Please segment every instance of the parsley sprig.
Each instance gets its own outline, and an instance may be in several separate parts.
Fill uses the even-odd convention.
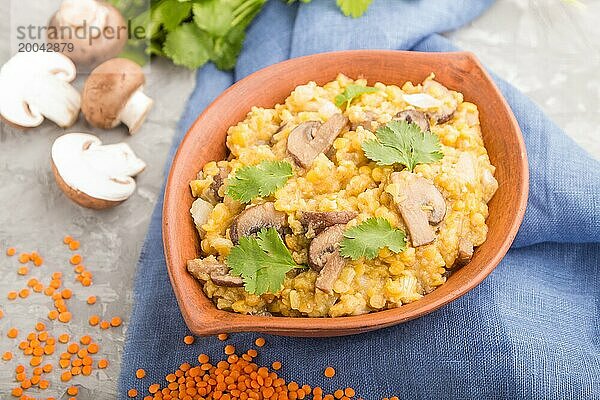
[[[340,254],[345,257],[357,260],[363,257],[367,259],[372,259],[378,256],[379,250],[385,247],[396,253],[404,251],[406,247],[406,235],[401,229],[393,228],[388,220],[381,217],[370,218],[360,224],[349,229],[344,232],[344,237],[340,244]]]
[[[345,87],[344,92],[338,95],[334,99],[336,106],[341,107],[345,105],[345,108],[349,107],[353,99],[363,94],[377,92],[379,89],[375,87],[371,87],[352,84]]]
[[[291,164],[285,161],[264,161],[254,166],[245,166],[237,170],[232,178],[230,178],[225,193],[235,200],[245,203],[249,202],[256,197],[265,197],[270,195],[283,186],[292,175],[292,168]]]
[[[241,237],[238,245],[234,246],[226,259],[226,263],[231,269],[232,275],[241,276],[244,282],[244,287],[247,292],[259,295],[266,293],[275,293],[281,289],[287,272],[295,268],[303,268],[296,264],[276,229],[269,228],[260,230],[256,237]]]
[[[376,162],[380,165],[387,165],[400,164],[405,166],[411,171],[419,164],[436,162],[443,158],[443,155],[438,137],[434,134],[430,132],[423,132],[416,124],[403,121],[392,121],[377,129],[376,134],[376,139],[368,140],[362,143],[362,148],[366,157]]]

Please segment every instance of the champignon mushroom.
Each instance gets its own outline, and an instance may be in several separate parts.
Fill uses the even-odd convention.
[[[326,122],[322,124],[317,121],[311,121],[305,122],[299,125],[290,132],[287,142],[287,148],[288,152],[297,164],[304,168],[308,168],[319,154],[327,152],[337,137],[348,123],[348,119],[340,113],[336,113],[329,118]]]
[[[312,231],[316,234],[318,234],[324,229],[337,224],[345,224],[347,223],[359,214],[355,211],[331,211],[327,212],[309,211],[301,211],[300,213],[299,220],[306,230]]]
[[[405,223],[410,234],[412,244],[415,248],[435,241],[435,234],[430,224],[436,225],[442,221],[446,213],[446,203],[442,195],[432,182],[409,171],[393,172],[391,178],[391,182],[396,185],[397,191],[394,196],[394,201]]]
[[[78,92],[69,84],[75,79],[76,73],[75,66],[71,60],[59,53],[49,52],[39,52],[27,53],[23,52],[15,55],[0,69],[0,113],[7,122],[23,128],[40,126],[45,117],[64,128],[71,126],[76,120],[79,113],[81,98]]]
[[[192,204],[190,211],[196,227],[202,239],[205,233],[202,227],[208,220],[211,212],[214,208],[212,204],[198,197]]]
[[[429,122],[427,116],[423,112],[416,110],[408,109],[410,110],[404,110],[400,112],[395,115],[394,120],[405,121],[410,124],[411,123],[418,125],[420,129],[424,132],[429,131],[430,127]]]
[[[456,259],[453,267],[461,267],[469,263],[473,255],[474,251],[474,247],[473,243],[469,240],[463,237],[461,237],[458,242],[458,251]]]
[[[210,256],[203,259],[199,259],[189,260],[187,263],[188,272],[197,279],[203,282],[210,280],[215,284],[219,286],[236,287],[243,286],[243,281],[241,277],[236,277],[229,274],[230,270],[228,266],[220,262],[213,256]]]
[[[108,129],[113,128],[122,122],[128,126],[130,134],[134,134],[143,123],[153,104],[153,100],[143,93],[143,86],[145,82],[144,74],[140,66],[134,62],[123,58],[114,58],[103,63],[93,70],[85,83],[82,98],[82,111],[87,121],[92,125],[99,128]]]
[[[220,167],[218,173],[213,176],[213,181],[210,185],[204,196],[207,200],[213,204],[219,203],[223,200],[223,196],[219,195],[219,190],[228,176],[229,172],[228,168]]]
[[[264,228],[275,228],[281,234],[283,234],[283,228],[287,220],[285,212],[277,211],[271,201],[266,203],[248,208],[239,214],[233,221],[230,228],[230,238],[235,245],[239,242],[240,237],[246,236],[250,236],[257,233]]]
[[[77,64],[83,66],[93,66],[114,57],[121,52],[128,39],[127,26],[121,13],[113,6],[104,2],[92,0],[63,0],[57,12],[52,16],[47,29],[47,41],[50,45],[54,45]],[[72,44],[70,52],[65,44]]]
[[[95,136],[83,133],[70,133],[57,138],[52,147],[51,154],[51,160],[53,172],[58,185],[69,198],[78,204],[87,208],[100,209],[116,206],[128,198],[135,192],[136,184],[133,178],[145,168],[146,164],[138,158],[126,143],[121,143],[105,145]]]
[[[319,272],[315,285],[319,289],[327,293],[331,293],[334,284],[346,262],[339,252],[339,245],[342,239],[345,228],[345,224],[338,224],[327,228],[313,239],[309,246],[308,262],[311,268]]]
[[[438,124],[444,123],[450,120],[453,116],[458,106],[458,101],[455,99],[450,90],[438,82],[432,79],[427,79],[423,84],[423,90],[429,92],[436,92],[442,99],[441,104],[436,111],[429,113],[429,116]]]

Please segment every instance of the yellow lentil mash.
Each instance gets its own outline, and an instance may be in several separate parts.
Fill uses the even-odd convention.
[[[487,230],[488,202],[497,188],[494,172],[482,139],[477,105],[464,101],[461,93],[444,88],[431,74],[422,84],[405,83],[402,87],[375,83],[378,92],[364,94],[354,99],[350,106],[342,111],[350,123],[335,140],[331,150],[317,157],[307,170],[294,165],[294,175],[268,199],[256,198],[250,205],[244,205],[224,195],[227,179],[217,192],[223,199],[215,204],[206,220],[200,226],[202,257],[213,256],[223,263],[233,245],[228,232],[232,221],[245,207],[270,201],[274,203],[275,209],[286,213],[290,230],[285,234],[284,241],[298,264],[307,264],[307,249],[311,239],[299,221],[299,211],[331,211],[354,210],[359,215],[347,224],[352,227],[371,217],[384,217],[395,227],[404,229],[405,225],[393,201],[394,186],[389,180],[394,167],[383,167],[366,158],[361,147],[361,142],[373,138],[376,127],[389,122],[400,110],[415,109],[431,114],[437,110],[419,108],[407,103],[405,95],[426,93],[438,100],[438,107],[453,105],[455,109],[449,121],[438,123],[431,119],[430,130],[439,137],[444,156],[440,162],[418,165],[413,172],[431,181],[444,197],[447,208],[444,219],[436,228],[436,241],[414,248],[409,241],[405,250],[397,254],[383,248],[374,260],[347,260],[330,295],[314,287],[318,273],[310,269],[289,273],[281,290],[274,294],[253,295],[238,287],[217,286],[210,279],[203,284],[204,292],[220,309],[247,314],[269,314],[285,316],[332,317],[362,314],[396,307],[418,300],[445,282],[446,274],[457,258],[460,237],[466,237],[476,247],[486,240]],[[208,197],[208,192],[220,170],[229,170],[229,177],[241,166],[255,165],[264,160],[290,160],[286,147],[287,138],[294,126],[307,121],[327,121],[333,114],[341,112],[333,100],[350,84],[367,85],[364,79],[353,80],[341,74],[335,80],[322,86],[312,82],[297,87],[284,102],[270,109],[254,107],[243,121],[229,128],[226,143],[231,153],[227,160],[207,163],[191,183],[193,197]],[[459,166],[460,156],[473,160],[475,175],[466,174]],[[366,119],[373,120],[366,126],[358,125]]]

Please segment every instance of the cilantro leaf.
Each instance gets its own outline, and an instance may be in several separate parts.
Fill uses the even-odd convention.
[[[287,272],[295,268],[301,268],[295,262],[290,252],[283,242],[276,229],[270,228],[260,230],[256,237],[241,237],[238,245],[234,246],[226,259],[226,263],[231,269],[233,275],[241,276],[244,282],[244,287],[247,292],[259,295],[266,293],[275,293],[281,289]]]
[[[350,106],[350,104],[354,98],[359,96],[365,93],[371,93],[375,92],[379,90],[378,88],[351,84],[345,87],[344,92],[336,96],[334,100],[336,105],[341,108],[346,103],[346,108]]]
[[[194,21],[198,27],[211,34],[211,35],[219,37],[224,35],[230,30],[234,16],[233,13],[233,8],[227,1],[217,0],[205,0],[205,1],[194,3],[193,8]]]
[[[273,193],[284,185],[292,175],[292,168],[291,164],[285,161],[264,161],[254,166],[246,166],[239,169],[235,172],[235,176],[229,180],[226,190],[226,194],[234,199],[245,203],[249,202],[256,197],[265,197]]]
[[[181,65],[193,69],[198,68],[209,60],[210,56],[210,50],[212,47],[212,42],[209,36],[193,23],[184,23],[171,32],[167,34],[163,47],[163,51],[165,55],[171,58],[176,65]]]
[[[337,4],[345,16],[352,16],[353,18],[357,18],[363,15],[371,4],[372,0],[337,0]]]
[[[154,37],[162,25],[167,31],[174,31],[189,15],[192,7],[190,2],[181,2],[177,0],[163,0],[151,7],[150,14],[150,19],[148,27],[148,37]]]
[[[423,132],[416,124],[403,121],[392,121],[377,129],[376,134],[376,139],[368,140],[362,143],[362,147],[366,157],[376,162],[380,165],[385,165],[402,164],[412,171],[417,164],[436,162],[443,158],[438,137],[434,134],[430,132]]]
[[[231,69],[236,65],[237,58],[242,48],[243,42],[245,37],[245,33],[243,28],[239,26],[236,26],[229,31],[225,36],[217,38],[214,43],[214,46],[211,58],[219,69],[226,70]]]
[[[363,257],[370,259],[377,257],[379,250],[386,247],[395,253],[403,252],[406,247],[406,236],[404,231],[392,227],[388,220],[379,216],[378,218],[370,218],[360,224],[345,231],[344,236],[340,244],[340,255],[356,260]]]

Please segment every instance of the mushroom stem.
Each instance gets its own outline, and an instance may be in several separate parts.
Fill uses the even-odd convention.
[[[120,114],[118,119],[128,126],[130,134],[135,134],[145,119],[153,104],[153,100],[144,94],[141,87],[134,92],[125,105]]]

